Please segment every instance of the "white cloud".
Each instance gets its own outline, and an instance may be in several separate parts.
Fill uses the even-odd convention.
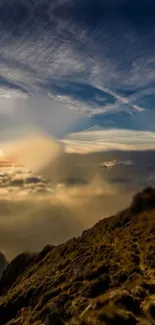
[[[66,146],[66,152],[77,152],[82,153],[87,152],[107,150],[146,150],[155,149],[155,132],[143,131],[130,130],[116,129],[103,129],[101,130],[89,131],[70,134],[68,137],[63,140],[63,142]]]
[[[15,98],[13,97],[17,98],[15,97],[19,98],[17,97],[22,98],[28,98],[29,94],[23,91],[10,89],[8,86],[8,88],[0,87],[0,99],[1,97],[8,98]]]
[[[55,9],[63,12],[62,4],[65,5],[66,13],[70,2],[74,8],[73,1],[46,2],[49,7],[48,16],[48,20],[38,24],[37,18],[34,14],[36,7],[43,4],[43,0],[38,3],[34,1],[32,5],[24,3],[27,7],[29,15],[25,24],[25,28],[19,38],[17,36],[12,42],[12,27],[0,34],[0,42],[4,45],[0,47],[0,53],[1,77],[5,78],[9,81],[19,86],[23,86],[28,93],[34,93],[38,91],[51,92],[51,96],[76,109],[82,110],[90,114],[100,114],[110,110],[116,111],[120,109],[139,112],[146,108],[133,102],[131,97],[124,97],[117,93],[116,88],[132,88],[148,86],[154,81],[155,74],[154,72],[153,45],[153,33],[148,34],[148,38],[147,43],[144,35],[131,24],[124,20],[124,17],[114,20],[110,15],[108,21],[104,21],[99,24],[96,29],[90,32],[89,26],[86,21],[84,25],[70,15],[66,16],[65,12],[59,15]],[[74,96],[71,95],[67,98],[61,94],[54,94],[52,89],[50,89],[50,82],[60,82],[64,80],[75,81],[94,85],[111,95],[115,98],[116,102],[114,105],[104,107],[104,103],[98,107],[94,103],[92,106],[82,100],[74,100]],[[51,21],[54,26],[52,30],[49,28]],[[13,28],[15,22],[12,20],[10,23]],[[150,43],[150,48],[144,45]],[[4,30],[3,22],[1,26]],[[24,21],[21,25],[24,27]],[[9,96],[15,95],[10,93]]]
[[[134,162],[130,160],[123,161],[119,160],[114,160],[110,161],[103,162],[98,166],[103,167],[104,167],[108,169],[110,169],[115,166],[120,165],[125,165],[129,166],[134,164]]]

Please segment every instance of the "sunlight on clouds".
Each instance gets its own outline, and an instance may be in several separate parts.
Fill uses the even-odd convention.
[[[111,213],[118,211],[121,203],[122,208],[131,201],[131,191],[118,194],[118,190],[99,177],[95,176],[90,183],[85,186],[78,186],[76,183],[73,187],[61,186],[57,185],[54,191],[47,191],[49,184],[40,177],[37,178],[38,182],[31,174],[24,171],[19,172],[14,169],[10,175],[6,173],[0,177],[0,207],[1,211],[0,226],[0,244],[1,248],[5,253],[9,259],[25,250],[34,251],[40,250],[47,244],[58,244],[74,236],[80,235],[83,230],[94,225],[95,222]],[[42,187],[42,192],[39,191]],[[22,194],[24,191],[25,195]]]
[[[70,134],[62,141],[66,146],[66,152],[75,152],[82,153],[95,151],[110,150],[148,150],[155,149],[155,132],[141,131],[130,130],[116,129],[105,129],[101,130],[95,130]]]
[[[2,143],[1,148],[5,157],[17,162],[22,162],[27,168],[32,170],[33,174],[25,169],[19,170],[15,168],[0,174],[0,207],[1,211],[0,226],[0,246],[7,255],[7,257],[11,258],[24,250],[34,251],[39,250],[48,243],[53,244],[58,244],[74,236],[78,236],[85,229],[90,227],[100,219],[108,216],[119,211],[120,207],[125,208],[130,202],[132,195],[145,184],[148,183],[148,179],[153,173],[155,162],[155,155],[144,152],[142,156],[140,151],[136,151],[143,143],[143,150],[146,150],[146,145],[150,141],[151,147],[155,138],[154,133],[148,132],[141,132],[137,133],[133,131],[123,130],[91,130],[75,134],[70,134],[68,143],[61,141],[57,141],[43,133],[34,133],[24,138],[24,137],[10,143]],[[114,153],[110,151],[111,146],[115,149],[122,147],[130,149],[134,143],[134,151],[131,155],[127,152]],[[70,146],[71,138],[76,149],[76,153],[71,153]],[[103,168],[103,164],[112,166],[107,169]],[[103,150],[98,154],[95,145],[98,144],[98,151]],[[76,143],[79,139],[79,148]],[[86,146],[82,152],[83,144]]]
[[[70,154],[79,153],[77,154],[95,153],[103,151],[119,150],[128,151],[130,150],[135,151],[148,150],[155,149],[155,132],[148,132],[128,130],[119,130],[115,129],[107,130],[91,130],[77,133],[73,133],[61,141],[56,140],[45,133],[32,133],[28,136],[15,140],[17,141],[3,142],[0,147],[7,159],[12,160],[29,168],[33,172],[45,176],[46,178],[50,178],[54,185],[58,184],[60,179],[64,177],[67,173],[71,175],[76,165],[76,173],[80,174],[84,172],[86,179],[92,178],[96,172],[96,167],[93,162],[90,163],[88,168],[83,172],[74,160],[67,161],[67,157],[71,157]]]

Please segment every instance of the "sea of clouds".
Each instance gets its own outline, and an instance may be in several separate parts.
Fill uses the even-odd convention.
[[[17,254],[24,251],[39,251],[47,244],[58,244],[63,242],[72,237],[81,235],[82,231],[94,225],[98,220],[116,213],[129,205],[133,194],[148,185],[154,186],[155,180],[154,176],[155,170],[155,150],[102,150],[96,151],[88,150],[79,152],[79,146],[77,151],[69,150],[69,143],[67,146],[44,135],[39,135],[15,142],[4,147],[3,149],[10,159],[16,156],[17,162],[26,163],[27,167],[1,168],[0,177],[0,245],[1,249],[9,259],[13,258]]]

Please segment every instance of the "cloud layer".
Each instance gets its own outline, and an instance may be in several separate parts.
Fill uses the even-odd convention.
[[[63,141],[66,146],[66,151],[71,152],[77,152],[82,153],[87,152],[107,150],[148,150],[155,149],[155,132],[143,131],[130,130],[124,129],[101,129],[97,130],[87,130],[82,132],[69,134]]]
[[[132,195],[139,190],[148,185],[155,186],[155,150],[136,150],[136,137],[134,150],[110,150],[82,152],[77,151],[68,153],[65,149],[65,146],[44,136],[40,136],[18,142],[6,150],[12,158],[25,162],[33,168],[34,174],[24,168],[20,169],[12,168],[1,169],[0,180],[0,207],[1,211],[0,220],[0,246],[8,258],[11,258],[22,251],[27,250],[34,251],[39,250],[48,243],[55,244],[61,243],[71,237],[80,235],[83,230],[91,226],[100,219],[115,213],[124,208],[130,203]],[[111,165],[111,168],[105,168],[105,166]]]
[[[19,253],[25,251],[36,251],[40,250],[47,244],[58,244],[74,236],[78,236],[85,229],[91,226],[102,217],[114,212],[118,211],[118,203],[124,207],[130,200],[132,191],[128,193],[119,193],[98,177],[91,182],[85,184],[78,182],[78,175],[74,174],[74,182],[69,186],[66,179],[63,184],[59,184],[53,191],[50,185],[40,177],[34,177],[30,174],[22,170],[18,171],[12,169],[10,172],[6,171],[0,174],[0,207],[1,211],[0,222],[0,245],[1,249],[6,255],[10,259]],[[110,203],[113,202],[112,209]]]

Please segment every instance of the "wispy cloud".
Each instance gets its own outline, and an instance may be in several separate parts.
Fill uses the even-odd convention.
[[[0,45],[1,79],[7,78],[8,88],[6,96],[15,95],[15,90],[9,91],[12,85],[20,86],[25,94],[33,94],[39,91],[44,92],[51,97],[61,101],[65,104],[93,115],[113,111],[125,110],[130,113],[138,113],[147,108],[139,102],[139,95],[142,89],[152,87],[152,93],[154,94],[153,84],[155,75],[154,70],[155,63],[153,59],[155,50],[154,43],[154,25],[153,14],[148,14],[148,3],[146,8],[139,3],[134,5],[133,1],[128,11],[129,3],[119,1],[109,5],[106,1],[82,1],[76,2],[72,0],[64,1],[42,1],[20,1],[20,7],[18,1],[7,2],[0,1]],[[141,32],[142,26],[139,20],[133,25],[134,18],[138,16],[137,8],[143,11],[144,20],[143,25],[146,32]],[[66,80],[68,89],[65,88],[63,93],[61,87],[57,87],[59,82],[61,86]],[[4,84],[3,81],[0,85],[0,95],[4,95]],[[91,87],[86,99],[84,93],[87,85]],[[134,100],[130,94],[125,93],[127,89],[135,94]],[[103,99],[108,96],[113,100],[108,103]],[[83,92],[78,91],[82,84]],[[94,98],[92,98],[92,89],[94,93]],[[16,4],[16,9],[12,8]],[[99,90],[102,92],[100,96]]]
[[[106,130],[95,130],[70,134],[68,137],[63,140],[66,146],[66,152],[77,152],[82,153],[87,152],[107,150],[146,150],[155,149],[155,132],[142,131],[130,130],[110,129]]]

